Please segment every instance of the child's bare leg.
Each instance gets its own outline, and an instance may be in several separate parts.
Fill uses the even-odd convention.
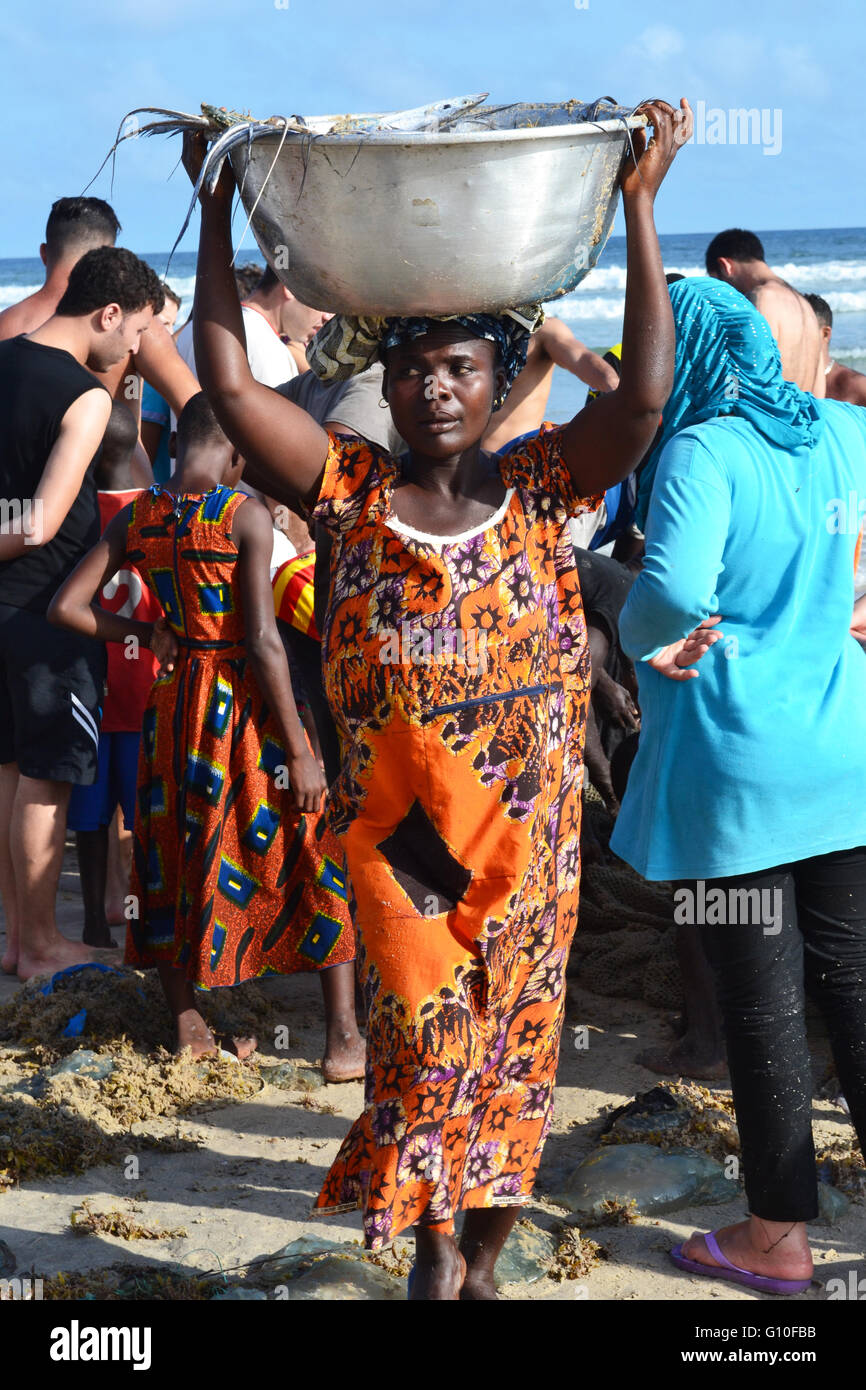
[[[124,905],[128,891],[132,863],[133,839],[132,832],[126,831],[123,825],[122,810],[118,807],[109,829],[108,842],[107,875],[104,902],[105,917],[109,925],[125,925]]]
[[[724,1079],[727,1075],[727,1059],[720,1012],[713,979],[698,931],[692,925],[678,925],[676,929],[677,952],[685,1000],[686,1031],[671,1047],[651,1048],[637,1057],[639,1064],[662,1075],[675,1076],[679,1075],[710,1080]]]
[[[325,1014],[326,1040],[322,1069],[326,1081],[341,1082],[363,1078],[365,1071],[365,1044],[358,1030],[355,1011],[355,969],[353,961],[320,971]]]
[[[109,828],[104,826],[92,831],[76,831],[76,843],[85,920],[82,939],[86,944],[97,947],[110,948],[114,945],[104,910]]]
[[[188,1046],[195,1058],[218,1051],[219,1047],[217,1040],[196,1007],[193,983],[178,968],[165,964],[158,964],[158,969],[160,980],[175,1023],[176,1031],[176,1050],[179,1054]],[[242,1061],[255,1050],[258,1041],[254,1038],[222,1040],[223,1050],[235,1052]]]
[[[6,947],[2,960],[2,970],[8,974],[14,974],[17,968],[19,927],[16,884],[10,842],[13,807],[19,779],[18,766],[14,762],[0,765],[0,894],[5,918],[6,934]]]

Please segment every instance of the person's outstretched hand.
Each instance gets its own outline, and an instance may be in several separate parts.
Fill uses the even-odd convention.
[[[665,101],[657,100],[642,104],[635,113],[645,115],[654,132],[650,139],[646,127],[632,131],[632,143],[634,154],[630,150],[624,163],[619,183],[625,200],[634,197],[654,199],[680,147],[687,142],[693,132],[693,115],[687,99],[681,98],[679,112]]]
[[[699,677],[699,671],[687,668],[698,662],[715,643],[725,635],[714,626],[723,620],[720,614],[706,618],[703,623],[685,638],[661,649],[648,663],[652,667],[670,679],[678,681],[690,680]]]
[[[183,165],[193,185],[197,182],[207,151],[207,141],[203,131],[186,131],[183,136],[182,151],[182,159]],[[230,160],[226,157],[213,195],[209,195],[203,186],[198,197],[202,203],[210,199],[215,202],[231,202],[236,184]]]

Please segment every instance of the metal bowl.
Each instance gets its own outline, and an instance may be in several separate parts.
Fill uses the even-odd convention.
[[[256,240],[267,262],[300,300],[315,308],[350,314],[429,314],[498,311],[526,302],[552,300],[571,292],[596,262],[614,222],[618,177],[630,130],[646,123],[642,116],[562,123],[565,106],[552,108],[505,108],[512,123],[527,111],[555,110],[560,124],[516,124],[511,128],[474,128],[446,132],[373,130],[320,134],[311,121],[309,133],[256,126],[255,136],[236,143],[229,154]]]

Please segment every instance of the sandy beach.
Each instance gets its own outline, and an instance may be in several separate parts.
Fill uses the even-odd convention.
[[[173,1110],[132,1123],[112,1162],[99,1162],[81,1172],[29,1177],[0,1194],[0,1238],[6,1276],[13,1256],[16,1275],[52,1280],[66,1275],[66,1287],[52,1283],[45,1297],[111,1295],[104,1271],[135,1264],[141,1277],[137,1297],[152,1298],[153,1275],[170,1271],[206,1283],[188,1286],[191,1297],[242,1284],[251,1262],[300,1239],[347,1244],[361,1241],[360,1215],[352,1213],[311,1221],[308,1209],[346,1130],[362,1106],[362,1084],[320,1085],[317,1067],[323,1038],[319,982],[309,975],[267,983],[272,1032],[260,1039],[259,1064],[263,1070],[286,1062],[298,1065],[299,1084],[283,1089],[263,1082],[257,1068],[245,1068],[246,1099],[206,1098],[180,1114]],[[633,1060],[644,1047],[670,1038],[669,1013],[642,1001],[593,994],[572,973],[552,1129],[527,1221],[552,1237],[553,1259],[540,1260],[534,1279],[502,1283],[501,1297],[513,1300],[766,1300],[731,1283],[685,1276],[672,1266],[666,1252],[694,1229],[711,1229],[741,1218],[746,1205],[739,1191],[731,1201],[590,1227],[552,1200],[568,1173],[596,1147],[605,1116],[661,1080]],[[827,1300],[829,1280],[865,1273],[866,1205],[855,1197],[837,1224],[810,1227],[816,1263],[815,1282],[797,1301]],[[411,1258],[411,1232],[375,1260],[378,1284],[314,1293],[316,1297],[405,1298],[405,1275]],[[70,1221],[85,1202],[92,1213],[125,1215],[133,1228],[173,1233],[168,1239],[127,1239],[107,1233],[79,1234]],[[820,1095],[813,1106],[816,1146],[852,1144],[852,1128],[840,1106]],[[32,1073],[36,1027],[29,1048],[7,1038],[0,1049],[0,1096]],[[74,852],[68,846],[59,900],[61,928],[72,938],[80,929],[81,913]],[[590,1253],[588,1272],[578,1278],[568,1234],[575,1224],[601,1249]],[[816,1082],[826,1074],[828,1053],[820,1026],[813,1023],[813,1059]],[[237,1086],[237,1065],[222,1061],[205,1090]],[[168,1063],[139,1053],[137,1066],[155,1080]],[[70,1079],[58,1105],[87,1110]],[[14,1000],[20,987],[14,979],[1,977],[0,1007]],[[143,1147],[145,1139],[167,1142],[169,1151]],[[258,1297],[275,1296],[272,1277]],[[98,1082],[77,1082],[89,1095]],[[594,882],[591,867],[587,872],[587,898]]]

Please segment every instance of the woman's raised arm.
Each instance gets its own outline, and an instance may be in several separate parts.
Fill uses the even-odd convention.
[[[231,265],[232,255],[230,219],[235,180],[227,159],[212,196],[201,190],[201,225],[193,317],[196,368],[199,380],[210,400],[220,425],[273,496],[281,497],[287,492],[311,503],[317,497],[328,449],[328,436],[308,413],[253,378],[247,359],[243,319]],[[186,135],[184,139],[184,164],[194,183],[206,150],[203,135]]]
[[[678,113],[665,102],[651,102],[640,108],[654,128],[650,142],[642,129],[632,134],[639,162],[628,156],[621,180],[627,242],[627,271],[620,379],[616,390],[595,399],[568,424],[563,435],[562,455],[580,494],[586,496],[602,493],[634,471],[653,439],[673,382],[675,337],[673,317],[653,215],[654,198],[680,146],[691,136],[693,115],[685,98]]]

